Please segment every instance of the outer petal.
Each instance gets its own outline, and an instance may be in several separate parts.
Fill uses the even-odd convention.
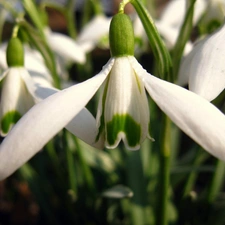
[[[0,146],[0,179],[2,180],[11,174],[35,154],[58,132],[71,121],[72,118],[78,114],[94,94],[105,79],[111,68],[110,66],[111,60],[108,65],[96,76],[84,82],[59,92],[49,97],[43,101],[37,104],[25,115],[21,119],[15,126],[9,134],[4,140]]]
[[[221,160],[225,160],[225,116],[214,106],[206,100],[198,95],[183,88],[165,81],[159,79],[143,71],[142,76],[147,90],[152,98],[156,103],[171,119],[175,124],[194,140],[206,150],[213,155]]]
[[[65,128],[79,138],[88,144],[99,149],[102,149],[104,146],[104,141],[103,137],[99,137],[101,138],[96,142],[96,137],[98,133],[98,128],[96,125],[96,121],[92,114],[85,108],[83,108],[66,126]]]
[[[217,97],[223,90],[225,86],[225,47],[224,43],[225,31],[225,24],[223,27],[211,36],[199,43],[196,48],[194,48],[193,52],[184,60],[181,67],[180,72],[181,73],[186,70],[190,74],[189,81],[189,89],[194,92],[210,101]]]
[[[79,47],[75,41],[71,38],[65,35],[58,33],[54,32],[50,32],[52,31],[46,29],[46,32],[45,32],[48,43],[53,50],[54,51],[61,56],[67,58],[68,60],[72,60],[79,63],[84,63],[86,59],[85,56],[85,54],[82,48]]]
[[[184,86],[188,85],[189,81],[190,73],[190,66],[192,62],[192,60],[195,55],[198,51],[198,49],[202,46],[200,45],[202,44],[198,43],[194,45],[192,51],[190,51],[187,55],[183,57],[179,70],[178,79],[178,84],[182,86]]]
[[[96,143],[95,141],[98,131],[96,124],[96,121],[92,114],[85,108],[83,108],[68,124],[65,128],[75,135],[76,136],[85,142],[95,147],[100,149],[104,147],[104,143],[101,137]],[[34,83],[32,79],[30,77],[26,77],[25,82],[27,86],[29,91],[32,93],[33,97],[36,101],[37,102],[39,102],[52,95],[58,92],[59,92],[59,90],[55,88],[48,86],[43,86],[37,83]]]

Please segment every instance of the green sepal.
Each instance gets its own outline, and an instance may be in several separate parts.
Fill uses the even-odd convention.
[[[21,114],[17,111],[11,111],[7,113],[3,116],[3,117],[1,121],[1,129],[3,134],[7,134],[10,130],[11,126],[17,123],[17,121],[21,118]]]
[[[24,53],[23,46],[19,38],[15,37],[14,37],[9,40],[7,48],[6,55],[8,67],[11,67],[24,66]]]
[[[106,123],[106,135],[107,141],[109,145],[114,145],[117,139],[118,134],[122,131],[125,135],[127,140],[127,144],[132,148],[133,148],[140,144],[141,132],[141,126],[129,115],[128,114],[120,115],[116,114],[118,115],[114,115],[111,121]]]
[[[114,57],[125,56],[130,55],[134,56],[134,33],[132,23],[128,15],[121,13],[119,13],[113,17],[111,21],[109,33],[109,37],[111,54]]]

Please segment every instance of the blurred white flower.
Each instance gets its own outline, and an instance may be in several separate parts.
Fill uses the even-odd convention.
[[[221,23],[224,21],[225,13],[225,1],[223,0],[209,0],[208,3],[206,10],[206,13],[204,14],[203,21],[205,23],[210,23],[212,21],[217,21]]]
[[[76,43],[77,42],[68,36],[60,33],[54,32],[53,32],[48,28],[46,27],[44,31],[48,43],[51,48],[60,58],[66,62],[76,62],[81,64],[85,63],[86,59],[86,57],[84,49]]]
[[[188,1],[182,0],[171,0],[166,6],[162,12],[160,18],[159,17],[159,22],[167,25],[170,27],[176,28],[179,31],[184,21],[184,19],[186,12],[186,6]],[[195,3],[194,10],[193,21],[193,25],[196,25],[199,20],[203,14],[206,10],[207,6],[207,0],[197,0]],[[210,1],[212,0],[208,0]]]
[[[109,18],[103,15],[96,15],[88,24],[84,26],[77,38],[77,42],[79,46],[80,45],[85,52],[89,52],[93,50],[104,36],[108,35],[111,18]]]

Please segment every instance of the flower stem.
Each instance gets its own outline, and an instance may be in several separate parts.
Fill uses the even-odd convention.
[[[160,154],[160,161],[161,165],[160,166],[159,195],[159,201],[157,217],[157,225],[167,225],[168,223],[168,217],[167,213],[168,209],[168,191],[170,179],[170,148],[171,144],[170,131],[170,125],[171,123],[169,118],[165,115],[163,115],[164,118],[163,123],[162,142]]]
[[[74,15],[75,2],[77,1],[73,0],[69,0],[67,3],[65,12],[65,16],[67,21],[67,26],[68,32],[71,38],[75,39],[77,35],[76,27],[75,22],[75,13]]]
[[[76,175],[75,170],[74,155],[72,150],[69,144],[68,144],[70,141],[70,135],[71,135],[68,131],[64,130],[63,131],[63,147],[66,148],[66,154],[67,162],[68,174],[70,194],[71,194],[72,200],[75,200],[77,192],[77,188]]]
[[[223,184],[225,172],[225,163],[223,161],[219,160],[217,160],[216,165],[216,167],[211,181],[207,195],[208,195],[207,198],[208,202],[211,203],[214,201],[217,196],[218,192],[220,191]]]
[[[184,22],[180,30],[180,32],[176,43],[173,50],[172,55],[172,57],[174,69],[175,78],[176,77],[178,73],[181,60],[185,46],[187,42],[190,38],[193,27],[192,23],[194,11],[194,7],[196,0],[190,0],[186,3],[188,3],[187,7],[187,11],[185,17]]]
[[[191,171],[186,180],[186,182],[184,186],[183,198],[187,198],[186,197],[191,194],[190,193],[193,189],[197,178],[198,176],[198,172],[195,171],[197,170],[192,170],[194,171]],[[203,150],[199,147],[198,146],[198,151],[196,148],[196,153],[193,163],[192,161],[192,166],[193,168],[200,167],[201,164],[208,158],[208,154],[202,151]]]
[[[131,1],[129,0],[123,0],[122,2],[121,0],[121,4],[120,2],[118,13],[124,13],[124,9],[126,5],[127,4]]]

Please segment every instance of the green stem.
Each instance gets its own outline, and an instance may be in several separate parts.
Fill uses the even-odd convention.
[[[84,149],[81,149],[79,142],[78,142],[76,137],[74,137],[74,141],[76,145],[77,149],[77,156],[78,154],[80,164],[82,169],[83,175],[85,179],[85,181],[90,192],[91,190],[92,192],[93,194],[95,190],[95,185],[94,180],[91,169],[90,168],[85,160],[83,153]]]
[[[130,0],[130,2],[134,7],[140,18],[145,29],[145,31],[149,40],[149,43],[151,47],[153,53],[156,59],[156,63],[158,64],[158,69],[160,77],[166,80],[173,81],[172,64],[171,58],[169,52],[165,46],[158,32],[153,20],[149,14],[143,3],[137,0]]]
[[[187,179],[186,183],[184,187],[183,198],[187,197],[193,189],[193,187],[197,178],[198,174],[194,169],[189,175],[187,178]],[[192,167],[197,167],[207,159],[208,155],[207,153],[203,152],[201,148],[199,149],[198,149],[193,162],[192,165]]]
[[[69,180],[69,189],[72,190],[72,194],[73,198],[76,198],[77,189],[76,176],[75,170],[74,155],[72,151],[72,150],[68,144],[70,136],[69,138],[70,133],[68,131],[64,130],[63,131],[63,147],[66,148],[67,167],[68,168]]]
[[[90,0],[90,3],[92,3],[92,5],[94,12],[95,15],[102,14],[103,14],[103,12],[102,5],[100,0]]]
[[[30,39],[34,45],[42,55],[44,59],[45,63],[52,75],[55,87],[60,89],[60,80],[56,70],[56,64],[54,55],[43,35],[42,35],[35,29],[25,20],[23,19],[21,19],[17,21],[18,25],[24,28]]]
[[[219,160],[217,160],[216,164],[216,168],[213,175],[209,188],[207,196],[207,201],[210,203],[212,203],[215,199],[220,191],[224,181],[225,169],[225,163],[223,161]]]
[[[75,4],[76,0],[69,0],[67,3],[65,12],[64,16],[65,15],[67,22],[67,26],[68,32],[71,38],[72,37],[74,39],[76,38],[77,34],[75,22],[75,16],[74,12]]]
[[[160,225],[167,225],[168,223],[168,213],[167,215],[168,209],[168,192],[170,180],[170,160],[171,140],[170,133],[171,123],[169,119],[166,115],[163,115],[164,119],[163,121],[162,142],[160,154],[160,176],[159,185],[160,183],[159,192],[159,203],[157,219],[157,224]]]
[[[172,57],[174,68],[174,76],[176,79],[180,65],[181,60],[183,53],[183,51],[187,42],[190,38],[192,29],[193,28],[192,23],[194,11],[194,7],[196,0],[189,0],[188,9],[185,16],[183,26],[182,24],[178,38],[174,47]]]

